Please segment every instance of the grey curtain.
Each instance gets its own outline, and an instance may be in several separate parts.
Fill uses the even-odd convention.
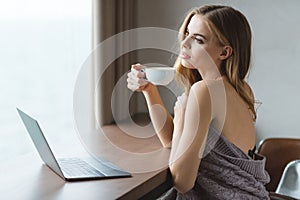
[[[93,37],[93,48],[96,49],[94,63],[94,80],[97,87],[94,94],[94,107],[95,111],[96,127],[100,125],[100,126],[113,123],[114,120],[111,108],[111,99],[112,93],[116,84],[121,77],[126,74],[130,67],[136,60],[136,53],[134,52],[127,53],[117,58],[108,66],[104,66],[105,59],[109,57],[114,57],[119,52],[133,41],[131,39],[125,38],[121,40],[115,40],[114,36],[119,33],[136,27],[136,22],[135,17],[136,7],[135,5],[137,0],[128,0],[124,1],[120,0],[93,0],[93,31],[92,29]],[[121,91],[120,97],[115,106],[120,106],[122,103],[122,98],[128,98],[130,92],[125,89]],[[109,46],[102,47],[101,44],[108,39],[112,39]],[[100,81],[96,78],[101,74]]]

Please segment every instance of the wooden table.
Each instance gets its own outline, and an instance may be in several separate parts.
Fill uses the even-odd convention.
[[[99,180],[75,182],[66,182],[51,171],[48,167],[44,165],[36,152],[14,158],[5,163],[1,163],[0,168],[1,177],[0,180],[0,199],[9,199],[13,200],[17,199],[24,200],[56,199],[63,200],[84,199],[88,200],[117,199],[153,199],[171,187],[171,177],[167,165],[169,154],[169,149],[163,149],[159,141],[156,136],[144,139],[138,139],[126,134],[115,125],[102,127],[102,129],[105,133],[105,137],[100,137],[96,140],[94,139],[87,145],[92,147],[87,149],[98,156],[105,157],[122,168],[128,170],[132,173],[132,177],[128,178],[123,178]],[[82,151],[76,142],[67,140],[66,145],[50,145],[55,147],[55,154],[66,155],[70,155],[76,152],[81,155],[86,151]],[[153,169],[147,168],[149,164],[154,162]],[[112,149],[112,146],[117,146],[118,150]],[[162,163],[160,167],[154,163]],[[155,159],[149,160],[153,155]],[[85,140],[83,136],[81,140]]]

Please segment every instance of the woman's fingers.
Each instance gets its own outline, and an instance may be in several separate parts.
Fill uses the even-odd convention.
[[[145,86],[145,85],[149,83],[141,84],[136,84],[128,82],[127,85],[128,88],[133,91],[138,91],[142,90]]]
[[[127,82],[130,82],[138,84],[146,84],[148,81],[142,77],[142,78],[136,76],[136,75],[128,73],[127,77],[128,75]]]
[[[128,73],[128,78],[129,76],[134,77],[141,78],[145,78],[145,72],[136,70],[134,69],[132,69],[131,72]]]
[[[145,78],[145,72],[143,72],[143,70],[145,67],[139,64],[134,64],[136,65],[132,65],[131,71],[127,74],[127,86],[130,90],[135,91],[143,90],[142,89],[143,87],[148,84],[148,82]]]
[[[136,74],[138,78],[145,78],[146,77],[145,74],[146,76],[145,72],[141,71],[137,71],[139,72]]]
[[[144,70],[146,67],[138,63],[139,64],[136,64],[132,65],[131,70],[136,76],[140,78],[144,78],[145,77],[145,73]]]
[[[138,63],[133,65],[132,64],[132,68],[139,71],[145,69],[146,67]]]

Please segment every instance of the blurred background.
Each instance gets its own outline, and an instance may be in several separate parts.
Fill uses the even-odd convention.
[[[38,120],[50,140],[59,143],[60,136],[64,134],[74,135],[72,102],[74,84],[79,68],[91,51],[91,33],[92,29],[91,16],[92,11],[91,8],[92,2],[84,0],[55,0],[51,1],[39,0],[14,0],[10,1],[0,0],[0,7],[0,108],[0,162],[14,158],[15,155],[25,154],[35,150],[24,127],[17,114],[16,107],[20,108]]]
[[[16,112],[16,106],[39,120],[50,141],[60,143],[61,134],[74,136],[74,130],[72,97],[76,77],[80,68],[95,46],[104,39],[125,30],[141,27],[159,27],[178,30],[185,15],[191,8],[205,4],[223,4],[232,6],[245,14],[251,26],[253,34],[253,53],[252,68],[249,79],[257,100],[263,103],[258,107],[257,132],[257,143],[261,140],[268,137],[300,137],[300,132],[298,112],[300,111],[300,95],[298,91],[300,66],[298,57],[300,53],[300,29],[298,25],[300,17],[298,10],[300,2],[296,0],[290,0],[286,2],[279,0],[255,0],[251,1],[241,0],[184,0],[130,0],[130,8],[121,13],[117,10],[128,6],[129,1],[105,0],[54,0],[50,1],[42,0],[0,0],[0,130],[0,162],[11,159],[16,155],[25,154],[35,150]],[[120,77],[127,72],[132,62],[149,63],[154,62],[172,66],[174,59],[170,53],[152,49],[138,50],[131,60],[126,61],[123,72],[115,77]],[[95,17],[100,17],[103,25],[105,30],[115,26],[120,20],[127,21],[130,13],[130,25],[111,32],[97,39],[98,32],[95,28]],[[102,9],[113,9],[118,17],[114,18],[106,15],[93,16],[93,2],[101,2]],[[136,113],[146,113],[147,109],[143,97],[136,94],[138,99],[135,110]],[[171,111],[176,97],[160,88]],[[103,106],[109,105],[109,99]]]

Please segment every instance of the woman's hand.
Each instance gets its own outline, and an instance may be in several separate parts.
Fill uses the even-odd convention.
[[[130,90],[135,91],[142,91],[146,88],[149,83],[146,79],[146,78],[144,70],[146,67],[140,64],[134,64],[133,66],[132,64],[131,71],[126,75],[128,76],[127,81],[127,86]]]
[[[187,101],[187,97],[186,93],[185,93],[178,97],[174,107],[174,127],[176,131],[174,131],[178,134],[181,134],[183,129],[184,118],[186,106]]]

